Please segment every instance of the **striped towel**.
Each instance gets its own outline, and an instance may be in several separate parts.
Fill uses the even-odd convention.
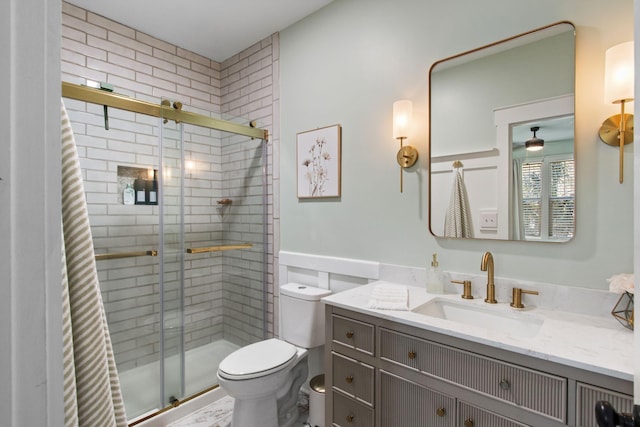
[[[445,217],[444,234],[445,237],[473,238],[471,218],[470,220],[470,209],[468,205],[468,198],[463,178],[459,170],[456,170],[454,177],[454,184],[452,189],[450,203]]]
[[[367,305],[368,308],[387,310],[408,310],[408,290],[406,286],[391,284],[376,284],[374,287]]]
[[[124,406],[98,280],[94,250],[76,144],[65,107],[61,104],[62,173],[62,230],[63,234],[62,263],[63,313],[63,358],[65,427],[126,427],[127,423]]]

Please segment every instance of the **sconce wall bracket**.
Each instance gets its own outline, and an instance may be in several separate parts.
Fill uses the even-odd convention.
[[[411,146],[403,146],[397,153],[397,161],[399,165],[403,168],[408,168],[413,166],[416,162],[418,158],[418,150]]]
[[[619,181],[622,185],[624,178],[624,145],[633,142],[633,130],[633,115],[624,113],[624,109],[625,99],[621,103],[621,114],[609,117],[601,126],[599,134],[602,141],[609,145],[619,147]]]
[[[621,115],[617,114],[610,117],[605,120],[600,128],[599,133],[600,139],[606,144],[612,146],[619,147],[620,143],[619,135],[620,129]],[[633,123],[634,116],[631,114],[624,114],[625,118],[624,145],[629,144],[633,142],[634,138],[634,121]]]

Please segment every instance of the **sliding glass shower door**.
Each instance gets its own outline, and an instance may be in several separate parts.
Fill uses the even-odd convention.
[[[235,349],[264,338],[266,299],[265,235],[266,231],[265,146],[262,140],[204,127],[167,120],[163,123],[160,145],[162,178],[160,189],[161,292],[162,342],[163,399],[165,403],[172,403],[211,387],[217,383],[216,374],[218,363]]]
[[[216,385],[216,373],[219,362],[233,350],[265,337],[266,307],[266,142],[210,127],[178,122],[109,107],[109,126],[104,126],[104,106],[73,99],[64,99],[76,137],[84,179],[101,289],[128,418],[132,420],[175,404]]]

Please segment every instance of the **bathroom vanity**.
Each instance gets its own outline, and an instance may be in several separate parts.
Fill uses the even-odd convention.
[[[409,311],[377,310],[366,308],[374,283],[324,298],[327,322],[325,356],[326,412],[327,425],[371,427],[433,427],[456,426],[472,427],[557,426],[595,426],[594,409],[596,400],[607,400],[623,412],[631,412],[633,404],[632,334],[613,319],[533,306],[520,310],[511,309],[507,300],[489,307],[478,297],[473,300],[461,300],[459,295],[429,295],[421,288],[409,287]],[[426,314],[433,305],[452,304],[470,312],[469,321],[444,319],[436,313]],[[486,312],[505,320],[491,328],[472,319]]]

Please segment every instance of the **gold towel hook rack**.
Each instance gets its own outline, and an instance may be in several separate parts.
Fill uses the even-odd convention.
[[[462,167],[464,166],[462,162],[458,160],[455,160],[452,165],[452,167],[457,169]]]

